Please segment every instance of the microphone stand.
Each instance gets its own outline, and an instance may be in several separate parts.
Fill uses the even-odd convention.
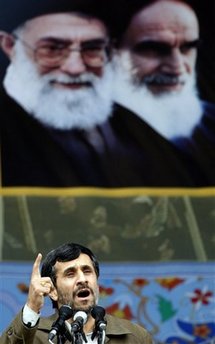
[[[104,319],[105,315],[105,310],[103,307],[96,305],[91,309],[91,315],[95,320],[95,327],[93,333],[91,337],[92,341],[97,335],[98,339],[98,344],[104,344],[105,340],[105,336],[107,321]]]
[[[48,335],[48,339],[50,344],[53,344],[53,339],[57,336],[59,342],[59,337],[60,335],[64,335],[66,329],[65,328],[65,320],[69,319],[72,316],[73,312],[72,308],[68,305],[64,305],[60,307],[59,311],[59,315],[57,320],[53,323],[50,331]]]
[[[98,344],[104,344],[105,337],[106,323],[105,321],[101,321],[98,327],[99,328],[98,333]]]
[[[84,339],[85,335],[84,336],[84,338],[82,334],[82,333],[78,332],[74,334],[74,344],[82,344],[83,342],[82,337],[86,343],[87,341],[85,339],[85,337]]]
[[[97,335],[98,339],[98,344],[104,344],[105,338],[106,322],[107,321],[104,320],[96,322],[96,326],[91,338],[92,338],[92,341]]]
[[[83,339],[86,344],[87,342],[87,340],[85,335],[83,331],[83,329],[79,329],[81,330],[73,331],[72,333],[73,343],[76,344],[81,344],[83,343]]]

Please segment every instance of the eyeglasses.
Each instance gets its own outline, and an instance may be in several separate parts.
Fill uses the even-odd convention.
[[[82,59],[85,65],[89,67],[99,68],[104,66],[107,62],[110,57],[110,44],[108,40],[98,39],[83,41],[79,48],[72,48],[71,45],[72,45],[71,41],[63,40],[52,38],[41,40],[35,48],[31,46],[26,42],[19,37],[15,36],[15,38],[21,41],[25,46],[33,51],[35,60],[41,67],[54,68],[60,67],[63,63],[69,56],[71,52],[76,52],[80,53]]]

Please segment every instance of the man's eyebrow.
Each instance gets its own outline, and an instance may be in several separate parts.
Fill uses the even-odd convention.
[[[71,266],[67,268],[63,271],[63,275],[65,275],[69,272],[72,272],[76,270],[76,267],[75,266]]]
[[[62,43],[67,44],[71,44],[72,42],[70,40],[61,38],[51,37],[47,36],[49,37],[44,37],[38,40],[38,43],[53,43],[58,44]]]
[[[133,48],[135,51],[139,51],[147,49],[167,49],[171,48],[171,45],[165,42],[163,42],[152,40],[144,40],[146,41],[142,41],[135,44]]]
[[[108,43],[108,40],[104,38],[95,38],[97,39],[93,39],[82,41],[81,43],[82,47],[84,45],[86,48],[89,44],[89,46],[95,45],[99,45],[106,44]]]
[[[143,51],[149,49],[166,50],[171,49],[171,44],[164,42],[152,40],[146,40],[136,43],[133,48],[135,52],[136,51]],[[199,47],[201,41],[199,40],[201,39],[194,39],[196,40],[188,41],[184,41],[181,45],[181,47],[195,48]]]
[[[39,38],[38,43],[50,43],[59,44],[64,43],[62,44],[68,45],[73,44],[73,41],[68,39],[52,37],[44,37],[40,39]],[[95,45],[104,44],[108,43],[108,39],[104,38],[97,38],[93,39],[90,39],[81,41],[81,45],[88,46]]]
[[[199,48],[202,42],[200,39],[196,39],[191,41],[186,41],[181,45],[183,46],[193,48]]]
[[[69,272],[73,272],[77,270],[79,268],[76,266],[71,266],[67,268],[63,271],[63,275],[65,275]],[[93,267],[90,265],[84,264],[86,265],[82,265],[80,266],[81,270],[89,269],[93,270]]]
[[[87,269],[94,270],[92,266],[87,264],[83,265],[81,265],[81,268],[82,270]]]

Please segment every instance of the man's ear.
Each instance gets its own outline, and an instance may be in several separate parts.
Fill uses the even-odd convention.
[[[0,31],[0,46],[3,51],[8,57],[10,59],[12,59],[14,51],[13,47],[14,49],[15,40],[14,36],[6,32],[2,31]]]
[[[54,287],[50,292],[48,295],[53,301],[57,301],[58,300],[58,296],[57,289]]]

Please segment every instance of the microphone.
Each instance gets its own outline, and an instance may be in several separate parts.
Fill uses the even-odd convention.
[[[103,330],[104,328],[105,330],[104,325],[106,328],[106,321],[104,319],[105,313],[105,309],[103,307],[99,306],[94,306],[91,310],[91,314],[94,319],[95,319],[96,325],[99,328]]]
[[[105,314],[105,310],[103,307],[99,306],[94,306],[91,310],[91,314],[92,316],[95,320],[95,328],[91,338],[94,339],[97,334],[98,334],[98,341],[99,343],[103,343],[104,341],[105,331],[107,323],[105,319],[104,318]]]
[[[51,344],[53,340],[56,335],[60,332],[61,332],[64,327],[65,323],[65,321],[73,316],[73,311],[71,307],[67,305],[64,305],[60,307],[59,312],[59,316],[57,320],[53,323],[51,330],[49,333],[48,338],[48,339]]]
[[[87,319],[87,314],[83,311],[77,311],[79,312],[75,313],[74,318],[73,316],[74,321],[71,325],[71,331],[74,332],[82,331],[83,325],[86,323]]]

